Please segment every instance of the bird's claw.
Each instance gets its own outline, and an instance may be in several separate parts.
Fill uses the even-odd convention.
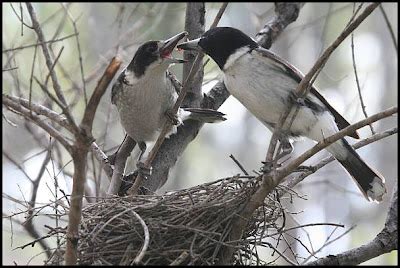
[[[108,160],[111,165],[114,165],[116,160],[117,153],[118,151],[112,154],[107,156]]]
[[[302,165],[298,166],[295,170],[295,172],[307,172],[312,171],[310,172],[314,172],[318,169],[314,166],[309,166]]]
[[[170,122],[170,123],[174,125],[178,125],[180,123],[179,118],[176,113],[175,113],[170,109],[168,109],[165,113],[165,114],[167,118]]]
[[[149,168],[145,166],[146,165],[142,162],[138,162],[137,164],[137,168],[139,168],[134,172],[137,172],[138,176],[141,175],[142,177],[146,179],[151,176],[152,171],[152,167]]]
[[[288,99],[291,103],[303,106],[305,105],[303,99],[299,97],[295,91],[290,91],[288,98]]]

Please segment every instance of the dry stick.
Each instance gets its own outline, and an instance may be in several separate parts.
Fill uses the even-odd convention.
[[[277,172],[275,176],[272,175],[268,175],[267,179],[263,179],[261,186],[251,198],[242,211],[241,215],[235,223],[233,227],[232,235],[235,240],[241,237],[241,233],[248,219],[252,214],[263,202],[265,198],[276,186],[282,182],[285,177],[295,170],[298,166],[321,150],[352,132],[371,123],[392,115],[398,111],[398,107],[394,107],[378,113],[347,127],[323,140],[291,162],[286,166]],[[224,258],[222,261],[227,261]]]
[[[335,159],[332,155],[321,160],[320,162],[313,166],[311,166],[310,170],[307,171],[297,176],[292,178],[285,183],[286,187],[290,189],[302,181],[308,176],[314,173],[329,163],[334,161]],[[351,146],[355,149],[358,149],[365,146],[377,141],[395,134],[398,133],[398,129],[399,128],[395,127],[393,128],[385,131],[381,133],[377,133],[356,143]],[[279,195],[283,195],[286,191],[281,194]]]
[[[136,143],[132,138],[127,135],[126,136],[126,137],[118,150],[118,152],[115,158],[114,169],[112,173],[111,180],[107,193],[108,196],[117,194],[120,188],[124,174],[124,172],[126,161],[132,151],[136,145]]]
[[[63,104],[62,109],[65,114],[73,127],[75,136],[79,136],[79,128],[71,114],[70,110],[67,105],[67,103],[61,89],[61,87],[58,81],[56,73],[52,69],[53,64],[50,55],[48,48],[47,49],[45,38],[39,23],[36,16],[36,13],[31,3],[26,3],[32,21],[32,25],[37,35],[40,42],[47,67],[49,69],[51,80],[52,78],[53,86],[54,90],[58,98],[61,102]]]
[[[76,22],[73,18],[68,9],[64,4],[61,4],[65,10],[73,25],[74,31],[74,32],[76,35],[75,37],[78,50],[78,54],[80,67],[81,78],[82,80],[82,84],[84,95],[85,104],[87,105],[88,104],[87,97],[86,84],[84,78],[84,73],[82,59],[82,54],[80,45],[79,36],[78,38],[79,33],[77,29]]]
[[[354,48],[354,33],[352,33],[351,36],[351,44],[352,60],[353,66],[356,82],[360,103],[363,113],[366,119],[368,116],[368,115],[366,111],[366,107],[361,93],[361,89],[358,76],[356,64]],[[370,127],[372,134],[375,134],[374,128],[371,124]],[[354,14],[355,3],[353,5],[353,12]]]
[[[292,171],[296,167],[293,163],[298,165],[303,163],[295,160],[290,164],[290,169],[287,167],[273,178],[267,174],[264,174],[262,178],[262,185],[251,198],[242,211],[241,215],[237,219],[232,228],[231,236],[231,240],[238,240],[242,235],[243,230],[246,224],[247,220],[252,214],[262,203],[264,199],[277,184],[276,183],[286,176],[288,171]],[[352,22],[348,25],[334,42],[328,47],[309,72],[300,82],[294,93],[298,96],[301,96],[306,93],[310,81],[319,70],[321,70],[324,65],[331,54],[352,31],[360,25],[363,20],[380,4],[378,3],[373,3],[366,7],[364,11]],[[292,108],[292,104],[289,104],[287,108],[281,116],[276,126],[273,134],[271,140],[266,157],[266,162],[272,162],[273,156],[279,135],[283,125]],[[225,248],[221,254],[220,262],[224,264],[229,264],[232,257],[233,251],[231,248]],[[321,142],[312,148],[320,146]],[[336,136],[334,135],[343,132],[341,131],[330,137]],[[344,129],[345,130],[353,126],[351,126]],[[323,141],[322,144],[327,142]]]
[[[89,148],[93,142],[93,140],[91,132],[95,114],[99,103],[108,86],[121,64],[121,62],[118,58],[114,57],[106,69],[98,83],[91,97],[87,106],[86,106],[80,129],[82,130],[76,138],[71,155],[72,155],[74,165],[73,182],[71,197],[71,201],[69,213],[68,227],[66,235],[67,239],[66,249],[64,258],[66,265],[75,265],[77,261],[77,251],[79,236],[79,227],[81,219],[82,209],[82,202],[86,180],[87,156]]]
[[[392,27],[390,23],[386,13],[384,9],[382,4],[380,4],[379,7],[383,15],[385,21],[387,25],[387,27],[390,33],[393,44],[397,54],[398,54],[398,48],[395,35]]]
[[[71,152],[72,148],[71,144],[67,141],[66,137],[59,132],[59,131],[49,124],[48,124],[41,119],[41,118],[34,114],[33,113],[32,115],[30,110],[23,107],[18,103],[15,102],[11,99],[6,97],[6,95],[3,95],[3,104],[5,105],[12,110],[20,114],[27,119],[31,120],[34,123],[44,130],[51,136],[53,137],[63,145],[68,152]]]
[[[81,128],[85,130],[87,134],[91,133],[95,114],[99,103],[101,98],[105,92],[109,84],[112,80],[119,68],[122,62],[118,57],[114,57],[100,80],[97,85],[93,93],[85,110],[81,125]]]
[[[141,218],[139,214],[132,210],[131,213],[133,213],[136,218],[138,219],[142,226],[144,231],[145,239],[142,247],[140,252],[135,258],[133,262],[134,265],[138,265],[140,263],[144,256],[149,245],[150,237],[149,231],[147,226],[143,219]]]
[[[185,81],[183,84],[183,86],[178,98],[175,104],[171,110],[172,113],[176,114],[187,92],[189,83],[193,78],[196,73],[201,66],[201,63],[204,53],[200,52],[197,55],[195,60]],[[171,123],[168,121],[166,121],[160,134],[154,146],[150,152],[149,155],[145,161],[144,166],[150,169],[152,162],[154,159],[165,138],[166,135],[169,131],[171,127]],[[133,195],[137,194],[139,187],[142,183],[143,177],[140,173],[136,178],[134,183],[132,187],[128,191],[128,195]],[[220,12],[218,12],[217,16],[211,26],[215,28],[217,24],[222,15],[218,15],[225,10],[227,3],[224,3],[221,8]]]
[[[15,48],[6,49],[2,51],[2,53],[11,52],[11,51],[20,50],[27,48],[40,46],[44,44],[53,43],[65,40],[66,39],[70,38],[76,35],[77,34],[72,34],[61,38],[48,41],[43,42],[39,42],[34,44],[22,46]]]
[[[319,266],[330,265],[334,266],[347,265],[356,265],[381,255],[392,251],[398,249],[398,188],[395,186],[391,200],[384,227],[378,235],[371,241],[365,245],[341,253],[337,255],[328,255],[328,256],[306,264],[306,265]]]

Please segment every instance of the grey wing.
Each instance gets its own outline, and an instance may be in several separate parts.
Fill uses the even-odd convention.
[[[125,77],[125,69],[119,76],[116,81],[112,87],[111,94],[111,103],[115,105],[116,105],[116,97],[122,89],[124,85]]]
[[[300,82],[304,76],[301,71],[296,68],[288,62],[272,52],[263,48],[256,48],[256,50],[264,56],[272,60],[276,63],[276,67],[277,69],[289,74],[296,82],[300,83]],[[339,129],[343,129],[351,124],[333,108],[329,103],[317,90],[313,85],[310,91],[310,93],[325,105],[326,109],[334,116],[336,123]],[[359,137],[357,131],[352,132],[348,136],[358,139]]]

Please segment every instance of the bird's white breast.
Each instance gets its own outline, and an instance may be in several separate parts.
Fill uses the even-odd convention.
[[[145,76],[140,79],[127,79],[133,82],[131,86],[124,85],[123,89],[120,93],[117,105],[119,112],[121,123],[128,135],[137,141],[151,141],[156,139],[160,130],[165,122],[165,111],[171,108],[174,104],[177,98],[177,95],[173,87],[167,79],[164,71],[162,74],[145,74]]]
[[[276,124],[279,120],[280,116],[287,105],[289,92],[296,88],[298,83],[287,75],[284,68],[273,60],[263,56],[254,50],[250,54],[248,48],[241,48],[229,57],[224,67],[224,81],[228,91],[236,98],[254,115],[264,124]],[[296,117],[291,126],[291,131],[300,135],[308,137],[314,140],[321,140],[323,135],[327,136],[337,131],[333,118],[329,112],[325,112],[319,115],[302,105],[296,113]],[[318,118],[323,114],[328,121],[321,125],[318,122]],[[308,96],[316,103],[323,105],[315,96]],[[294,114],[294,108],[288,118]],[[292,121],[288,120],[286,122]]]

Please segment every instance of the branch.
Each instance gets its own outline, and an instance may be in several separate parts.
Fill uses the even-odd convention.
[[[4,94],[3,95],[3,102],[5,101],[6,106],[9,102],[13,102],[16,104],[18,103],[27,109],[29,109],[36,113],[36,114],[45,116],[51,120],[51,121],[55,122],[66,129],[73,133],[73,131],[72,127],[69,122],[65,117],[46,107],[42,105],[34,103],[33,102],[29,103],[29,102],[30,101],[20,97],[15,97]]]
[[[329,163],[334,161],[336,159],[332,156],[329,156],[322,160],[317,164],[315,165],[310,167],[309,170],[293,178],[292,178],[286,183],[285,184],[288,189],[291,189],[305,178],[310,175],[314,173]],[[396,127],[391,129],[390,129],[381,133],[377,133],[356,143],[351,146],[355,149],[358,149],[365,146],[382,139],[392,135],[398,133],[398,128]]]
[[[64,136],[57,130],[52,126],[51,125],[44,122],[41,118],[36,115],[31,113],[31,111],[25,108],[17,103],[13,102],[10,98],[6,98],[4,94],[3,97],[3,104],[7,106],[7,107],[23,116],[24,118],[28,119],[37,125],[44,130],[51,136],[54,138],[64,146],[67,151],[71,152],[72,148],[72,147]]]
[[[256,40],[263,48],[269,49],[273,43],[279,35],[288,25],[296,20],[298,16],[300,9],[303,7],[304,3],[287,3],[283,2],[281,3],[277,2],[275,5],[275,17],[270,21],[266,24],[264,26],[256,35]]]
[[[309,263],[307,265],[319,266],[328,265],[334,266],[349,265],[356,265],[381,255],[398,249],[398,190],[396,186],[391,199],[391,201],[384,227],[380,233],[370,242],[357,248],[346,251],[337,255],[330,255],[328,256]]]
[[[195,39],[199,37],[204,33],[205,29],[205,2],[189,2],[186,4],[185,25],[185,31],[189,33],[188,37],[190,40]],[[199,65],[194,71],[195,74],[192,80],[187,86],[187,93],[182,103],[182,106],[187,107],[199,107],[202,99],[202,84],[204,73],[204,69],[202,65]],[[183,64],[183,70],[182,81],[187,80],[192,68],[192,63],[195,58],[197,52],[191,51],[184,51],[184,59],[188,61],[187,63]],[[202,61],[204,55],[200,55],[198,61]]]
[[[392,115],[398,111],[397,107],[393,107],[349,126],[319,142],[313,147],[292,161],[283,168],[279,170],[274,174],[270,173],[262,176],[262,183],[258,190],[253,194],[248,202],[244,206],[241,214],[237,218],[232,228],[230,241],[237,241],[241,236],[248,219],[249,219],[255,210],[263,203],[266,196],[279,184],[283,181],[285,177],[295,170],[298,166],[321,150],[352,132],[373,122]],[[226,248],[222,252],[220,262],[225,263],[230,262],[233,252],[231,248]]]
[[[136,143],[132,138],[127,135],[117,152],[115,158],[114,169],[109,187],[107,193],[107,195],[116,195],[118,192],[120,188],[124,174],[125,167],[126,161],[132,151],[136,145]]]
[[[119,68],[122,62],[118,57],[114,57],[111,61],[98,83],[93,93],[85,110],[83,118],[81,124],[81,128],[86,131],[86,135],[91,135],[94,118],[98,105],[108,86],[112,80]]]
[[[36,16],[36,13],[31,3],[26,3],[32,21],[32,25],[38,37],[38,39],[41,44],[42,49],[47,67],[49,70],[51,79],[52,79],[54,91],[55,91],[57,96],[63,105],[62,107],[63,111],[67,117],[71,124],[75,130],[74,134],[78,135],[79,129],[74,120],[67,105],[67,103],[61,89],[61,87],[58,81],[57,75],[53,69],[53,63],[51,59],[44,35],[41,28]]]

